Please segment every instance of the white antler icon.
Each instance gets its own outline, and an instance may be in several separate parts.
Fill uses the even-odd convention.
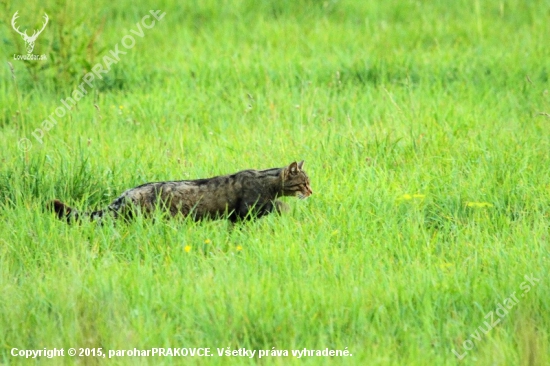
[[[16,26],[15,22],[18,17],[18,11],[16,11],[16,12],[12,18],[12,23],[11,21],[12,26],[16,32],[20,34],[22,37],[24,39],[28,54],[31,54],[34,48],[35,42],[37,38],[41,33],[43,31],[47,24],[49,19],[46,13],[45,13],[44,17],[45,21],[42,27],[43,28],[38,31],[34,30],[32,35],[30,36],[27,35],[27,29],[23,32],[19,31],[19,27],[16,27]]]

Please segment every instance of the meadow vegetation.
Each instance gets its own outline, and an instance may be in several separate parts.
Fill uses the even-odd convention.
[[[550,4],[545,1],[335,1],[292,0],[188,1],[1,1],[0,52],[0,285],[0,363],[19,364],[26,361],[10,356],[10,349],[101,347],[105,350],[162,347],[192,347],[266,349],[349,349],[351,357],[179,358],[88,358],[40,359],[40,363],[161,364],[207,364],[546,365],[550,363],[550,284],[546,275],[549,267],[550,137]],[[292,211],[233,226],[226,221],[150,220],[140,218],[128,223],[65,225],[43,208],[54,197],[82,209],[103,207],[127,188],[152,181],[204,178],[245,169],[278,167],[304,159],[314,194],[307,200],[286,199]],[[167,14],[136,41],[71,110],[37,140],[43,122],[82,83],[82,79],[152,9]],[[45,11],[51,21],[37,40],[34,53],[47,55],[47,61],[14,61],[13,54],[25,54],[24,43],[9,24],[16,10],[23,29],[38,26]],[[486,316],[515,293],[518,301],[491,331],[474,333],[489,320]],[[540,279],[526,292],[521,287],[526,275]],[[32,145],[21,150],[21,138],[28,138]]]

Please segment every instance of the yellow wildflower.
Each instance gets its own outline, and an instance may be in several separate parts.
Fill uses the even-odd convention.
[[[191,246],[190,245],[186,245],[184,249],[186,251],[184,252],[189,252],[191,250]]]
[[[243,249],[241,245],[238,245],[236,248],[237,251],[241,251]]]
[[[207,239],[203,242],[206,244],[210,244],[211,242],[211,240],[209,239]]]
[[[398,199],[405,200],[412,200],[413,198],[417,199],[421,199],[425,198],[425,195],[423,194],[404,194]]]
[[[466,202],[466,206],[469,207],[493,207],[493,204],[492,204],[488,202]]]

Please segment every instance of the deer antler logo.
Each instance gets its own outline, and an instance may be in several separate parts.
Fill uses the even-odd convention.
[[[18,12],[17,10],[12,19],[11,23],[13,28],[17,33],[21,35],[25,43],[28,54],[31,54],[34,48],[36,39],[41,33],[47,25],[49,19],[46,12],[44,16],[45,21],[42,27],[39,31],[34,30],[32,35],[30,36],[27,35],[27,29],[23,32],[19,31],[19,27],[16,27],[15,21],[18,17]]]

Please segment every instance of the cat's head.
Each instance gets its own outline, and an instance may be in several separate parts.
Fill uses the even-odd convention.
[[[298,163],[294,162],[288,166],[284,168],[283,175],[283,194],[286,196],[296,196],[301,199],[304,199],[310,196],[312,192],[309,179],[306,173],[302,170],[304,161]]]

